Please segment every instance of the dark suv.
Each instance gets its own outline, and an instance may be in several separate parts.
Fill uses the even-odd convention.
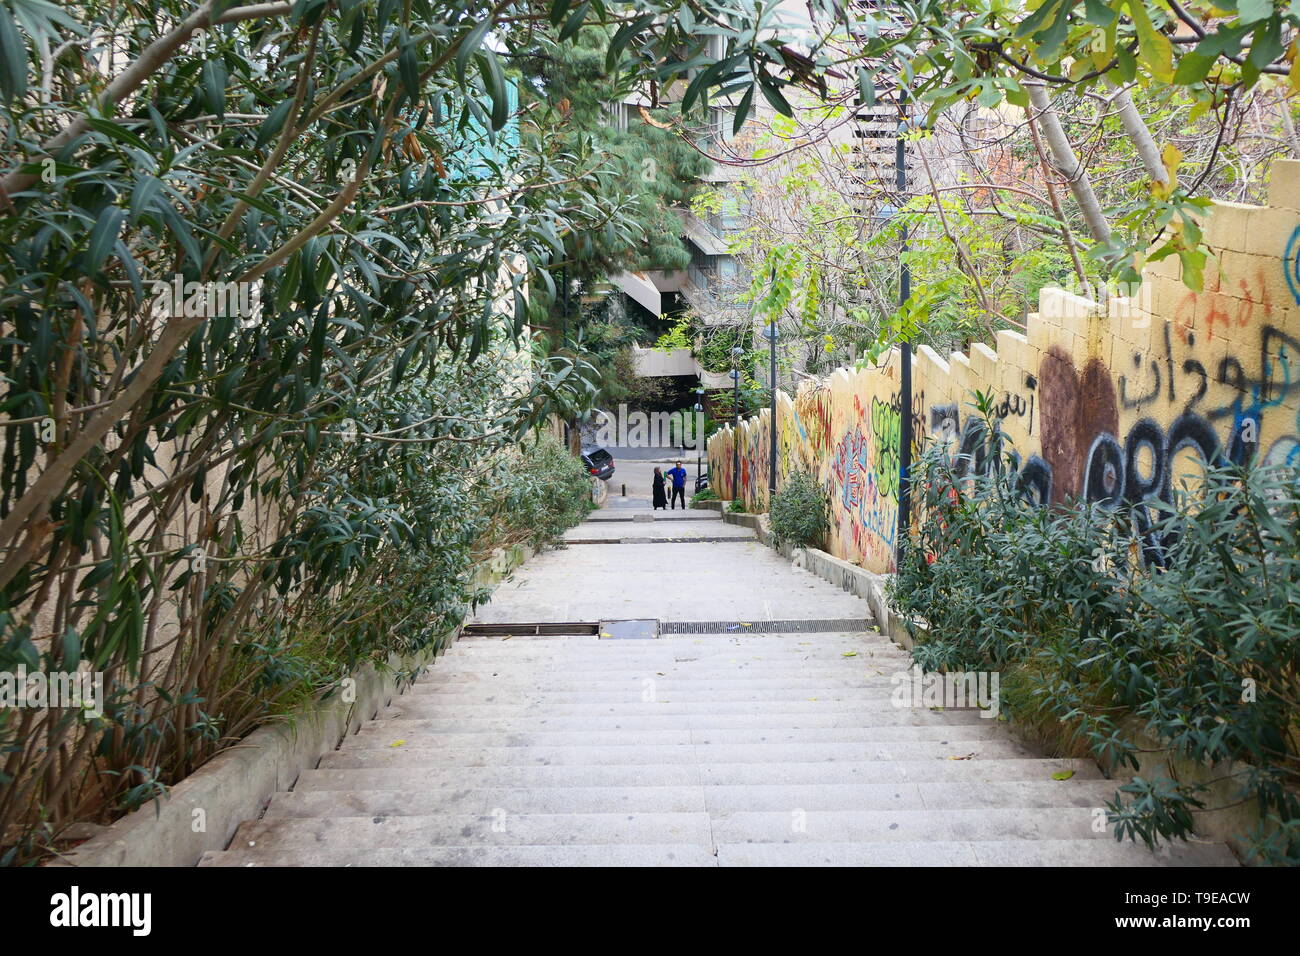
[[[613,456],[603,448],[594,447],[584,449],[581,456],[582,461],[589,474],[606,481],[615,474],[615,468]]]

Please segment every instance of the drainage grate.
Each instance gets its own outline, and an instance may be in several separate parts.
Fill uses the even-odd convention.
[[[566,545],[623,544],[703,543],[721,543],[746,541],[753,542],[753,538],[732,536],[680,536],[676,537],[651,538],[645,537],[610,538],[569,538],[562,541]]]
[[[485,636],[557,636],[594,635],[598,633],[599,624],[595,622],[531,622],[527,623],[477,623],[464,625],[461,630],[461,637]]]
[[[663,634],[729,634],[752,633],[860,632],[874,629],[871,619],[803,619],[799,620],[705,622],[661,622],[659,631]]]

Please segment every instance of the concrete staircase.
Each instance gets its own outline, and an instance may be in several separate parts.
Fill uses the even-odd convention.
[[[1222,844],[1183,845],[1154,854],[1094,829],[1095,814],[1116,789],[1089,761],[1039,758],[1011,739],[1004,726],[973,711],[894,707],[890,675],[910,666],[907,655],[876,634],[695,635],[633,641],[567,637],[463,638],[402,697],[297,780],[294,791],[275,795],[262,818],[241,825],[227,851],[207,853],[201,866],[305,865],[1233,865],[1235,860]]]

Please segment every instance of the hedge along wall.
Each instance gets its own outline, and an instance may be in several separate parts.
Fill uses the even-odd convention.
[[[1145,267],[1142,288],[1133,299],[1112,297],[1105,306],[1058,289],[1042,290],[1038,312],[1029,315],[1025,333],[999,331],[996,351],[981,344],[945,360],[928,347],[920,346],[914,359],[912,416],[916,453],[926,441],[939,441],[955,455],[976,445],[971,432],[973,391],[993,392],[1003,427],[1018,454],[1019,480],[1043,503],[1079,496],[1093,500],[1168,498],[1175,483],[1207,460],[1300,463],[1300,161],[1277,161],[1273,167],[1268,207],[1216,202],[1205,225],[1205,238],[1213,253],[1201,293],[1183,286],[1176,256]],[[819,382],[804,382],[794,399],[778,396],[778,480],[796,466],[810,470],[826,484],[831,501],[830,553],[878,572],[892,571],[898,524],[898,466],[900,429],[900,353],[895,348],[877,366],[858,371],[842,368]],[[719,497],[734,497],[733,440],[740,444],[739,493],[750,511],[767,510],[769,412],[717,432],[708,445],[710,469]]]

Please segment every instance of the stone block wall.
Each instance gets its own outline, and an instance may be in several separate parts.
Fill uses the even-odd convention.
[[[1170,495],[1177,482],[1193,477],[1204,461],[1300,462],[1300,161],[1276,161],[1267,206],[1215,203],[1204,225],[1212,254],[1201,293],[1184,286],[1177,257],[1148,265],[1140,291],[1132,298],[1112,297],[1103,305],[1059,289],[1044,289],[1023,333],[999,331],[995,349],[980,344],[945,358],[924,345],[914,353],[912,419],[916,453],[925,442],[940,442],[955,456],[977,444],[971,429],[973,392],[993,393],[1003,429],[1019,455],[1019,473],[1029,492],[1045,503],[1071,498],[1140,500]],[[804,383],[795,397],[777,396],[778,479],[795,467],[809,470],[826,483],[833,520],[827,551],[879,573],[893,570],[898,521],[899,444],[901,432],[900,353],[894,348],[874,368],[838,370],[823,380]],[[721,498],[742,497],[750,511],[767,510],[770,416],[766,410],[734,431],[728,426],[714,435],[708,447],[713,486]],[[734,443],[740,444],[739,476],[732,473]]]

